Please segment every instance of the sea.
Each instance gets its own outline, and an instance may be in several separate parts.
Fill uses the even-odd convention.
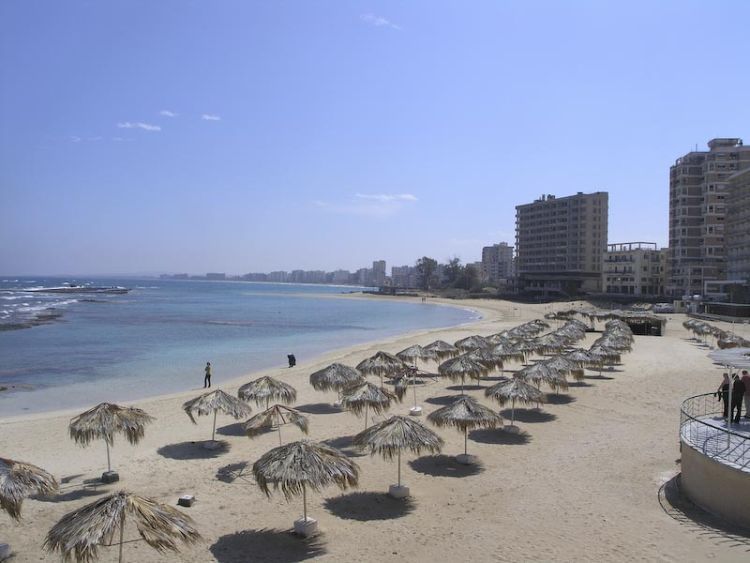
[[[97,278],[0,278],[0,417],[92,406],[103,401],[130,401],[156,395],[202,388],[205,362],[211,361],[214,386],[232,378],[270,368],[287,366],[287,354],[294,354],[298,362],[305,362],[330,351],[418,330],[460,325],[480,318],[477,312],[464,308],[373,299],[341,299],[342,295],[364,289],[347,286],[336,286],[225,281]],[[82,287],[123,287],[131,290],[123,294],[87,292],[75,293],[47,293],[42,289],[70,285]]]

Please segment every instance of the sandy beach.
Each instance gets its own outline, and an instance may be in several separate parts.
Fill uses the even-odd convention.
[[[456,431],[439,430],[446,443],[441,456],[404,457],[403,480],[411,488],[412,498],[404,503],[383,495],[396,478],[396,464],[353,451],[347,439],[363,429],[363,419],[330,408],[336,394],[315,392],[307,380],[311,373],[335,361],[353,366],[380,349],[394,353],[414,343],[426,344],[438,338],[451,342],[472,334],[490,334],[542,316],[554,306],[521,305],[498,301],[445,302],[478,310],[484,317],[472,325],[422,332],[334,352],[311,362],[299,357],[296,368],[267,370],[227,382],[215,371],[214,386],[232,393],[243,383],[267,373],[291,384],[299,391],[296,407],[310,416],[310,440],[324,440],[353,454],[361,470],[359,489],[341,494],[335,487],[309,497],[308,513],[318,520],[322,534],[312,541],[302,541],[288,532],[301,511],[301,500],[286,502],[281,494],[267,498],[256,486],[249,470],[256,458],[279,444],[275,432],[248,440],[234,419],[218,415],[218,435],[228,443],[228,451],[211,452],[194,443],[210,439],[211,419],[203,416],[194,426],[180,407],[184,401],[202,393],[202,372],[196,369],[193,388],[175,395],[156,397],[135,404],[157,418],[137,447],[117,439],[111,461],[122,477],[117,485],[83,488],[84,480],[97,478],[107,466],[103,442],[81,449],[67,437],[67,424],[75,412],[61,412],[0,420],[0,455],[36,464],[50,471],[63,483],[60,496],[50,500],[26,499],[20,524],[0,513],[0,540],[12,543],[16,561],[60,560],[40,548],[47,530],[66,513],[114,490],[125,489],[174,505],[181,494],[194,494],[198,502],[187,510],[205,540],[176,554],[160,554],[141,541],[134,527],[126,529],[126,561],[295,561],[318,558],[327,561],[657,561],[747,561],[750,556],[750,539],[707,528],[665,504],[659,489],[679,472],[679,404],[689,396],[715,390],[722,373],[681,325],[684,315],[670,314],[665,337],[636,336],[633,351],[601,379],[592,371],[583,384],[575,384],[540,410],[517,410],[518,437],[497,430],[470,432],[469,450],[482,461],[475,470],[455,465],[449,457],[463,450],[463,436]],[[444,404],[443,397],[459,393],[452,383],[442,380],[419,388],[417,396],[426,414]],[[103,547],[101,561],[116,561],[117,547]],[[411,391],[403,403],[392,407],[390,413],[407,414]],[[482,388],[468,391],[489,407],[500,408],[484,397]],[[283,428],[285,442],[302,437],[296,428]],[[735,332],[750,338],[750,327],[734,327]],[[587,346],[599,335],[588,333],[583,346]]]

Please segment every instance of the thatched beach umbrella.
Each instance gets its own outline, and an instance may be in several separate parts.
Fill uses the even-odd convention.
[[[343,406],[358,415],[364,411],[365,415],[365,428],[368,428],[368,417],[370,408],[377,413],[385,412],[390,406],[391,402],[396,401],[397,397],[392,393],[384,388],[380,387],[368,382],[362,382],[351,386],[345,389],[342,393],[342,397],[341,402]]]
[[[362,379],[361,373],[352,367],[339,363],[334,363],[324,368],[317,371],[310,375],[309,380],[313,388],[318,391],[325,391],[334,390],[339,392],[344,388]]]
[[[524,381],[521,377],[513,377],[502,381],[485,390],[485,396],[490,397],[499,402],[503,407],[509,399],[511,402],[511,425],[507,428],[511,432],[517,432],[518,428],[514,424],[514,413],[516,401],[526,404],[539,403],[544,402],[544,395],[540,390]]]
[[[589,357],[591,357],[593,364],[597,366],[599,371],[599,376],[601,379],[604,364],[611,365],[620,361],[621,357],[619,351],[609,347],[601,345],[593,346],[588,350]]]
[[[488,348],[492,345],[484,337],[477,335],[473,335],[468,337],[461,339],[455,342],[455,346],[462,352],[467,352],[484,348]]]
[[[443,360],[447,358],[452,358],[457,356],[461,353],[454,345],[442,340],[437,340],[423,347],[427,350],[435,351],[438,360]]]
[[[142,410],[132,407],[125,407],[108,403],[102,403],[70,420],[69,427],[69,436],[78,444],[85,447],[94,439],[104,439],[106,446],[108,470],[102,477],[105,481],[109,479],[117,480],[111,468],[110,447],[113,443],[115,434],[120,433],[124,434],[129,443],[134,445],[138,443],[145,433],[145,426],[155,419]]]
[[[570,375],[577,381],[582,381],[584,378],[583,371],[578,367],[577,363],[567,358],[563,355],[559,355],[545,361],[544,363],[556,370],[564,376]]]
[[[470,396],[462,395],[450,404],[440,408],[428,415],[427,420],[439,427],[452,426],[464,433],[464,453],[456,457],[456,461],[463,464],[472,464],[476,462],[476,457],[468,455],[467,450],[468,430],[475,428],[495,428],[503,425],[502,417]]]
[[[215,444],[215,434],[217,413],[220,411],[238,420],[239,419],[248,417],[252,412],[250,406],[245,403],[241,400],[220,390],[217,390],[204,394],[183,404],[183,409],[195,425],[197,422],[194,415],[201,416],[213,414],[213,428],[212,432],[211,445]]]
[[[539,389],[542,382],[546,384],[555,391],[559,389],[567,390],[568,386],[567,382],[559,370],[550,365],[547,362],[543,361],[525,367],[518,372],[516,376],[535,384]]]
[[[33,494],[40,494],[47,495],[56,491],[58,487],[56,479],[48,472],[34,465],[24,462],[4,458],[0,458],[0,508],[6,511],[14,520],[20,520],[22,504],[24,499]]]
[[[407,417],[395,415],[365,430],[354,437],[353,443],[363,449],[369,449],[372,456],[378,453],[386,460],[392,460],[395,453],[397,457],[398,475],[397,485],[390,485],[389,494],[395,498],[403,498],[409,496],[409,488],[401,484],[401,453],[404,448],[418,455],[423,451],[431,453],[439,453],[444,442],[437,434],[420,423]]]
[[[413,369],[410,369],[408,374],[411,378],[411,383],[413,390],[414,405],[410,409],[411,416],[420,416],[422,409],[417,405],[416,382],[416,376],[418,372],[418,361],[438,361],[438,355],[436,351],[432,349],[428,349],[419,345],[413,345],[395,354],[396,356],[405,362],[412,364]]]
[[[295,388],[288,384],[274,378],[268,376],[264,376],[241,386],[238,391],[239,398],[245,401],[254,401],[257,406],[261,406],[264,402],[267,409],[271,400],[278,401],[285,404],[290,404],[296,401],[297,393]]]
[[[119,528],[119,561],[123,562],[123,541],[126,518],[132,518],[140,535],[147,544],[159,551],[178,551],[177,540],[190,545],[201,539],[191,518],[174,508],[157,502],[151,499],[135,495],[126,491],[121,491],[66,514],[48,533],[43,548],[49,551],[60,551],[64,562],[74,561],[88,563],[96,560],[98,546],[109,542]]]
[[[290,424],[298,427],[304,434],[308,434],[308,418],[303,415],[298,411],[284,405],[276,404],[262,412],[255,415],[246,422],[243,427],[248,437],[252,438],[262,433],[264,430],[271,429],[275,426],[278,430],[279,444],[282,445],[281,426],[285,424]]]
[[[408,365],[401,359],[387,352],[379,351],[374,355],[360,362],[356,367],[363,375],[375,375],[380,377],[381,383],[381,388],[383,385],[383,377],[401,372],[407,369]]]
[[[304,440],[287,444],[273,449],[262,456],[253,464],[252,470],[259,487],[270,498],[271,490],[269,485],[273,485],[274,490],[280,489],[287,500],[302,493],[303,499],[303,517],[294,523],[295,532],[308,537],[317,531],[317,522],[307,516],[307,488],[318,491],[324,487],[334,484],[345,490],[358,484],[359,467],[342,452],[334,448],[318,443]]]
[[[454,381],[461,380],[461,393],[463,396],[463,389],[466,376],[479,380],[483,376],[487,375],[490,370],[486,365],[470,358],[465,354],[446,361],[439,365],[438,371],[441,376],[446,377]]]
[[[485,365],[490,370],[503,367],[503,359],[494,353],[492,348],[481,348],[465,353],[466,356],[471,359]]]

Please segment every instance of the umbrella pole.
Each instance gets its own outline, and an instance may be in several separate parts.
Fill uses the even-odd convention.
[[[467,455],[467,445],[468,427],[465,427],[464,430],[464,451],[464,455]]]
[[[112,471],[111,470],[110,450],[108,441],[105,439],[106,450],[107,454],[108,472]]]
[[[401,484],[401,451],[399,448],[398,453],[398,485],[400,488]]]
[[[282,441],[281,428],[281,424],[277,422],[277,427],[279,440],[279,444],[280,446],[283,445]]]
[[[511,418],[512,418],[511,422],[511,426],[514,426],[514,416],[515,402],[515,398],[512,399]]]
[[[303,519],[306,523],[307,521],[307,512],[306,491],[306,487],[304,483],[302,484],[303,492]]]
[[[368,416],[369,406],[370,405],[366,404],[365,415],[365,431],[368,427]]]
[[[214,412],[213,423],[212,436],[211,441],[215,441],[216,420],[217,416],[217,411],[215,408]]]
[[[123,549],[124,537],[125,515],[125,511],[123,510],[121,515],[120,530],[119,553],[119,560],[118,558],[119,563],[122,563],[123,559]]]

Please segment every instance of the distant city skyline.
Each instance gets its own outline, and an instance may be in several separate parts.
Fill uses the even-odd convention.
[[[483,247],[502,242],[514,245],[515,207],[545,195],[609,192],[609,243],[642,240],[668,245],[669,168],[677,158],[717,137],[750,137],[749,75],[745,72],[750,4],[742,1],[597,3],[584,1],[436,3],[432,2],[258,3],[231,1],[30,2],[10,0],[0,5],[0,275],[80,275],[179,272],[270,272],[276,270],[356,270],[380,258],[395,266],[412,265],[420,256],[478,262]]]

